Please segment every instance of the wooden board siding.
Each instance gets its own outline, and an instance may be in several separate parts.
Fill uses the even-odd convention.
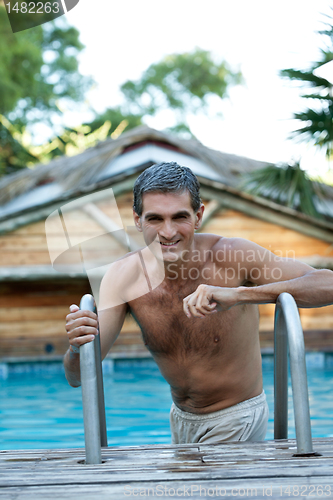
[[[0,266],[20,266],[43,265],[51,264],[45,230],[45,221],[40,221],[18,229],[4,235],[0,236],[0,253],[1,257]],[[76,241],[89,240],[101,234],[106,233],[94,220],[80,210],[76,210],[74,213],[66,214],[66,228],[71,238],[72,245],[75,245]],[[132,195],[124,195],[117,198],[117,204],[121,215],[121,219],[125,227],[134,227],[132,211]],[[52,232],[52,222],[50,227],[51,231],[48,236],[49,245],[56,250],[62,251],[64,243],[64,235],[62,231],[59,231],[59,225],[53,224],[54,229]],[[110,236],[112,244],[108,249],[111,248],[113,252],[112,259],[119,258],[126,253],[127,249]],[[116,223],[121,223],[110,203],[104,202],[97,205],[108,215],[113,216]],[[140,239],[140,233],[138,233],[138,239]]]
[[[241,237],[251,240],[280,255],[298,258],[315,255],[327,256],[333,256],[333,246],[328,243],[296,232],[278,225],[278,219],[276,225],[254,218],[233,210],[220,210],[205,225],[202,231],[228,237]],[[17,266],[51,264],[45,234],[45,223],[43,222],[34,223],[0,237],[1,266]],[[125,227],[133,227],[132,206],[132,195],[121,195],[117,200],[118,207],[121,214],[121,218]],[[100,229],[97,223],[84,214],[76,213],[72,223],[67,229],[71,234],[75,234],[78,217],[84,220],[85,235],[87,239],[94,237]],[[63,236],[55,233],[53,237],[53,242],[57,248]],[[108,215],[111,209],[107,203],[100,204],[100,208]],[[121,255],[124,250],[114,241],[115,253]],[[82,231],[82,223],[79,230]]]
[[[68,306],[73,303],[78,304],[82,295],[90,292],[89,282],[85,280],[72,280],[68,282],[45,282],[24,284],[20,283],[0,284],[0,359],[14,358],[38,358],[53,359],[64,355],[68,347],[68,342],[65,327],[65,318],[69,311]],[[140,332],[133,319],[129,317],[126,320],[121,333],[112,349],[112,356],[124,356],[127,352],[130,357],[147,355],[147,351],[143,343]]]
[[[294,257],[300,259],[306,256],[318,255],[333,256],[333,246],[326,242],[305,235],[278,225],[279,224],[278,217],[275,224],[263,221],[234,210],[220,210],[214,216],[204,227],[203,232],[212,233],[227,237],[240,237],[248,239],[264,247],[280,256]]]
[[[320,308],[308,309],[300,308],[299,311],[303,330],[333,330],[333,305],[332,305]],[[260,331],[272,331],[274,326],[274,313],[275,305],[272,304],[259,305],[260,319]]]
[[[70,278],[66,281],[42,282],[4,282],[0,284],[0,358],[15,357],[43,357],[62,356],[66,350],[68,345],[64,326],[64,319],[72,302],[78,303],[82,295],[90,291],[89,281]],[[218,210],[204,226],[203,231],[230,237],[240,236],[254,241],[279,255],[300,258],[313,255],[332,256],[333,250],[330,244],[282,227],[277,224],[268,223],[234,210]],[[50,260],[45,233],[45,222],[40,221],[0,236],[0,266],[27,266],[50,265]],[[312,348],[325,347],[333,350],[333,305],[325,308],[300,310],[303,329],[310,332],[307,347]],[[143,344],[138,326],[131,319],[127,319],[120,335],[111,352],[113,356],[145,356],[148,352]],[[67,230],[72,234],[76,235],[80,221],[80,232],[84,227],[84,236],[87,240],[101,233],[101,227],[87,215],[78,211],[67,219]],[[260,309],[260,327],[262,346],[272,348],[272,340],[274,305],[262,305]],[[128,193],[117,197],[117,204],[124,227],[133,227],[132,204],[132,194]],[[116,238],[112,238],[112,259],[117,258],[125,254],[127,250]],[[109,202],[100,202],[98,206],[105,213],[117,221],[114,210]],[[56,227],[52,236],[55,247],[61,248],[63,236]],[[131,229],[130,234],[139,244],[142,235]]]

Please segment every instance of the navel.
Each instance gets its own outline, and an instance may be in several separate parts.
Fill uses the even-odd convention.
[[[215,336],[214,341],[215,343],[219,342],[220,338],[219,336]]]

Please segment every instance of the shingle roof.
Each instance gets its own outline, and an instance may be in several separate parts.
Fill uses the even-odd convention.
[[[332,231],[332,223],[318,220],[273,202],[244,193],[239,187],[243,175],[268,165],[267,163],[231,154],[223,153],[207,147],[195,139],[184,140],[170,133],[159,131],[143,125],[123,134],[117,139],[108,139],[74,157],[61,157],[52,161],[46,165],[40,165],[33,169],[26,169],[18,173],[7,176],[0,180],[0,223],[3,232],[9,230],[8,219],[23,219],[14,226],[23,225],[38,219],[33,212],[52,204],[61,204],[65,201],[115,184],[138,173],[151,164],[161,161],[177,161],[181,164],[189,166],[203,182],[213,183],[222,190],[229,191],[231,195],[257,204],[260,210],[271,209],[274,205],[274,211],[282,214],[288,212],[289,216],[304,221],[315,226],[320,226]],[[325,210],[333,215],[333,189],[325,185]]]

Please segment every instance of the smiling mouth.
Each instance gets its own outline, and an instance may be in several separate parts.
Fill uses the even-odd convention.
[[[170,247],[174,246],[179,243],[180,240],[176,240],[178,241],[168,242],[160,242],[161,246],[166,247]]]

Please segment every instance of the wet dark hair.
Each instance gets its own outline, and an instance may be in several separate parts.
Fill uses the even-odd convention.
[[[196,212],[199,210],[201,204],[200,191],[200,186],[196,177],[193,173],[190,168],[181,166],[175,162],[167,162],[153,165],[144,170],[136,180],[133,188],[134,198],[133,208],[137,215],[142,216],[143,204],[142,200],[143,194],[149,192],[178,193],[182,193],[187,190],[190,195],[192,209]]]

